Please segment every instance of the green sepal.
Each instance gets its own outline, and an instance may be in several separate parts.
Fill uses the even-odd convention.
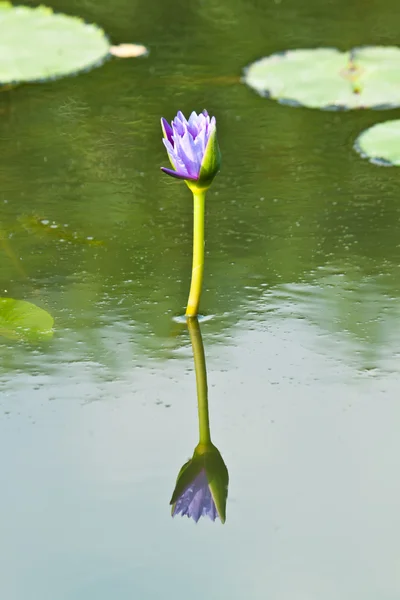
[[[218,449],[213,446],[213,450],[206,455],[205,466],[210,491],[216,507],[217,512],[222,523],[225,523],[226,517],[226,506],[228,491],[229,477],[227,468]]]
[[[170,503],[174,508],[175,503],[201,471],[202,465],[193,459],[195,455],[184,464],[179,473],[177,479],[174,491],[171,498]]]
[[[221,155],[218,143],[216,129],[215,127],[210,136],[205,150],[199,174],[199,177],[196,182],[185,180],[189,188],[194,193],[201,191],[207,190],[220,169],[221,163]]]

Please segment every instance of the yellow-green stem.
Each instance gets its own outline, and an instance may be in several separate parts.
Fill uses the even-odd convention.
[[[196,379],[198,408],[199,426],[199,443],[206,446],[210,445],[211,441],[209,421],[208,398],[208,394],[207,375],[204,348],[199,324],[197,317],[188,317],[187,323],[193,351]]]
[[[197,316],[198,312],[202,288],[204,268],[204,229],[205,207],[205,191],[193,192],[194,205],[193,220],[193,252],[192,273],[191,284],[188,302],[186,310],[186,317],[192,317]]]

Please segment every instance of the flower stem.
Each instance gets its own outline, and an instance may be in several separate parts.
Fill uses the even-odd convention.
[[[206,365],[204,349],[200,327],[197,317],[187,317],[187,323],[193,351],[196,379],[198,408],[199,426],[199,443],[203,445],[210,445],[211,441],[209,420],[208,399],[208,391]]]
[[[186,317],[192,317],[197,316],[198,312],[202,288],[204,268],[204,228],[205,206],[205,196],[206,192],[203,190],[197,192],[193,192],[194,205],[193,230],[193,251],[192,274],[191,284],[188,302],[186,310]]]

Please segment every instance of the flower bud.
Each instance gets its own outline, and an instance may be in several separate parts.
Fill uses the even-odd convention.
[[[188,186],[194,193],[208,189],[220,168],[221,158],[216,132],[216,122],[215,117],[210,118],[206,110],[198,115],[193,111],[187,121],[180,110],[170,126],[164,118],[160,119],[164,137],[163,142],[167,150],[173,169],[162,167],[164,172],[176,178],[185,180]]]

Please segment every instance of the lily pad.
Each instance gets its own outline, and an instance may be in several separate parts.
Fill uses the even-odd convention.
[[[93,24],[88,24],[79,18],[53,12],[51,8],[41,6],[33,8],[26,6],[14,6],[8,2],[0,2],[0,85],[4,85],[53,79],[87,70],[99,65],[110,56],[110,42],[102,29]]]
[[[53,336],[53,329],[54,321],[52,316],[44,310],[29,302],[5,297],[0,297],[0,335],[10,339],[16,339],[28,341],[39,341],[49,339]]]
[[[301,49],[291,50],[260,59],[247,67],[245,71],[244,82],[262,95],[293,106],[302,106],[327,110],[343,110],[369,108],[378,109],[387,109],[400,106],[400,47],[364,46],[343,53],[334,48]]]
[[[374,125],[360,134],[355,143],[355,149],[360,153],[363,158],[367,158],[373,163],[382,166],[400,166],[400,120],[392,120]]]

